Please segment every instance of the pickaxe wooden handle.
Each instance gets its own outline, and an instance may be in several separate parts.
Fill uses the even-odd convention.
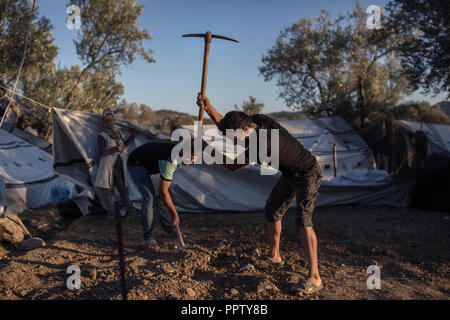
[[[19,217],[14,215],[12,216],[6,216],[5,214],[5,218],[6,217],[19,225],[27,236],[30,238],[33,238],[33,236],[25,226],[22,222],[20,218]]]
[[[201,93],[203,97],[205,95],[207,78],[208,62],[210,45],[212,38],[224,39],[229,41],[238,42],[238,41],[224,36],[212,34],[210,31],[205,32],[207,33],[201,34],[186,34],[182,36],[185,37],[203,37],[205,42],[204,50],[203,65],[202,78]],[[205,108],[201,107],[199,113],[199,120],[203,126],[203,119],[204,109]]]
[[[204,54],[203,61],[202,78],[201,91],[201,95],[203,96],[205,95],[207,78],[208,63],[209,57],[209,52],[211,40],[211,32],[207,32],[204,39],[205,39]],[[198,119],[201,123],[202,126],[203,124],[204,107],[201,107],[199,111],[199,115]]]

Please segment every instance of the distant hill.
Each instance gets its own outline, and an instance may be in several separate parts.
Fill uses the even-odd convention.
[[[170,135],[173,130],[180,127],[184,125],[189,125],[194,123],[194,121],[198,119],[198,117],[187,113],[165,109],[152,111],[151,118],[146,121],[142,124],[152,130],[163,133],[163,134]],[[301,112],[296,112],[282,111],[280,112],[267,113],[267,115],[277,121],[298,120],[307,118],[307,115]],[[205,113],[204,124],[213,124],[212,120]]]
[[[294,112],[286,111],[279,111],[281,112],[276,112],[265,114],[268,116],[277,121],[300,120],[308,118],[309,118],[309,116],[299,111],[292,111]]]

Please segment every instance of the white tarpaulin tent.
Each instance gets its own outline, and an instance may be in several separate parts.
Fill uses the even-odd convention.
[[[371,150],[364,140],[358,134],[345,120],[340,117],[321,118],[287,121],[280,122],[295,138],[301,142],[303,146],[314,154],[321,165],[325,181],[334,178],[333,159],[333,147],[336,143],[337,165],[337,176],[358,170],[368,170],[375,169],[375,161]]]
[[[350,131],[350,127],[333,118],[320,120],[331,129],[311,132],[312,146],[328,146],[323,150],[316,148],[328,156],[330,141],[342,142],[342,148],[338,148],[338,159],[342,164],[338,173],[348,172],[332,180],[324,180],[317,201],[318,205],[333,205],[350,204],[407,206],[409,199],[408,195],[413,182],[409,181],[394,181],[385,171],[371,170],[372,157],[370,150],[361,138]],[[188,212],[229,211],[258,211],[263,210],[267,197],[280,175],[260,175],[260,167],[250,166],[236,173],[232,173],[218,165],[192,165],[178,169],[170,189],[177,210]],[[91,197],[95,194],[92,185],[98,161],[97,146],[97,136],[102,128],[101,115],[71,110],[53,109],[53,138],[55,170],[61,175],[88,189]],[[119,119],[115,119],[117,125],[127,137],[127,127],[131,126],[139,131],[135,140],[122,154],[125,162],[131,151],[141,144],[153,140],[164,140],[169,138]],[[140,200],[140,196],[127,172],[130,197],[134,202]],[[325,166],[327,157],[320,163]],[[330,134],[337,137],[331,139]],[[348,163],[347,168],[342,165]],[[316,123],[316,127],[322,126]],[[310,124],[304,124],[305,128]]]
[[[337,176],[357,170],[369,170],[375,168],[375,163],[372,152],[367,144],[347,122],[340,117],[325,117],[327,118],[306,119],[302,120],[282,121],[279,123],[290,133],[307,149],[315,156],[322,168],[324,180],[329,180],[334,178],[333,146],[336,144],[337,165]],[[224,139],[217,129],[215,125],[204,125],[203,129],[205,140],[209,142],[212,140]],[[194,133],[194,125],[188,125],[183,127]]]
[[[53,160],[51,155],[31,144],[0,128],[0,176],[4,179],[5,185],[5,203],[7,208],[7,212],[19,213],[29,208],[36,208],[52,201],[52,188],[56,186],[68,189],[69,193],[73,188],[73,184],[65,180],[58,177],[53,170]]]
[[[399,120],[400,125],[406,129],[411,132],[415,132],[419,130],[423,131],[427,137],[428,143],[428,154],[436,153],[447,156],[450,156],[450,125],[445,125],[426,123],[409,121]]]

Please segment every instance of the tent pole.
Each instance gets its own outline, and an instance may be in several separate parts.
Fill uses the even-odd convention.
[[[127,300],[126,278],[125,265],[124,251],[123,247],[123,243],[122,228],[120,210],[120,206],[118,202],[115,202],[115,213],[116,225],[117,241],[119,261],[120,281],[121,286],[122,300]]]
[[[333,148],[333,157],[334,173],[334,177],[338,176],[337,175],[337,155],[336,151],[337,147],[337,143],[334,143]]]

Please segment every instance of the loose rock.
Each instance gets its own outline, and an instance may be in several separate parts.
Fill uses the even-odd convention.
[[[195,291],[191,288],[186,288],[186,291],[189,297],[195,297],[196,295]]]
[[[45,241],[39,238],[33,237],[35,238],[31,238],[23,240],[15,244],[16,248],[19,250],[27,251],[42,247],[43,247],[46,245]]]
[[[239,291],[237,289],[233,288],[230,290],[230,294],[234,296],[238,295],[239,293]]]
[[[261,293],[263,291],[268,290],[272,290],[278,292],[280,291],[278,287],[274,285],[271,281],[267,280],[264,280],[260,282],[257,287],[257,293]]]
[[[17,243],[21,241],[25,238],[25,235],[23,230],[16,221],[12,221],[18,219],[20,219],[15,215],[9,215],[8,217],[4,218],[0,218],[0,241],[5,241],[13,244]]]
[[[244,266],[239,269],[239,272],[242,272],[247,270],[251,271],[249,270],[255,270],[255,269],[254,265],[253,265],[249,263],[250,264],[248,264]]]
[[[169,274],[173,273],[177,272],[176,271],[173,267],[168,264],[164,264],[162,267],[162,268],[164,271],[165,272]]]
[[[31,218],[30,225],[31,227],[36,228],[38,227],[38,222],[36,220],[32,219]]]

